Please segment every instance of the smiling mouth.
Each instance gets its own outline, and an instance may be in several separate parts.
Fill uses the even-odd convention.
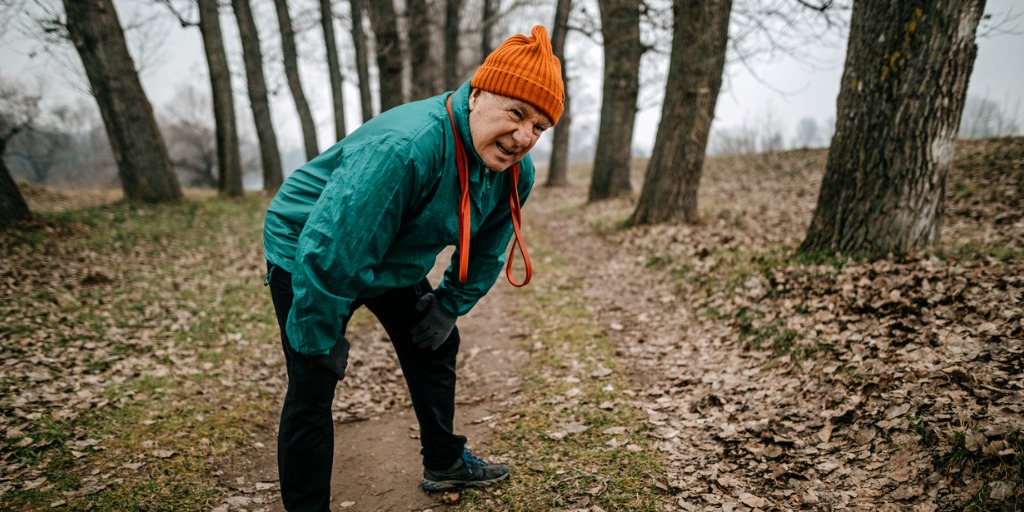
[[[518,153],[509,149],[501,143],[499,142],[495,142],[496,147],[503,153],[509,156],[514,156]]]

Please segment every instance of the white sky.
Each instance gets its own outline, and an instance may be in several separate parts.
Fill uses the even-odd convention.
[[[792,139],[799,119],[810,116],[823,125],[833,119],[845,49],[844,40],[830,45],[823,44],[807,50],[817,63],[815,67],[792,58],[761,59],[751,70],[733,62],[726,69],[726,82],[717,104],[715,127],[719,129],[762,123],[767,116],[781,129],[787,143]],[[157,112],[166,108],[177,90],[189,84],[207,92],[206,65],[198,28],[180,29],[174,19],[162,12],[156,29],[146,34],[137,33],[129,35],[136,61],[143,64],[142,82]],[[969,89],[970,96],[983,96],[998,103],[1017,120],[1018,127],[1024,124],[1024,18],[1017,18],[999,34],[978,38],[979,51]],[[82,84],[80,66],[70,49],[63,51],[65,66],[46,56],[29,57],[39,44],[18,35],[14,27],[0,25],[8,33],[0,35],[0,76],[40,88],[46,97],[65,103],[91,101]],[[267,78],[273,91],[274,118],[283,151],[301,146],[298,124],[291,98],[284,81],[277,38],[275,20],[270,2],[254,2],[263,42]],[[305,91],[317,120],[320,148],[327,148],[333,140],[330,93],[323,56],[319,26],[314,26],[299,44]],[[588,44],[579,36],[569,39],[578,50],[569,50],[568,62],[575,95],[574,126],[597,126],[599,110],[601,56],[598,50],[583,50]],[[236,76],[236,110],[242,119],[250,119],[247,96],[242,81],[244,74],[234,18],[230,16],[221,16],[232,68]],[[646,149],[652,145],[659,117],[657,108],[645,108],[637,118],[634,146]],[[153,12],[151,0],[114,0],[123,25]],[[986,12],[1001,20],[1009,13],[1024,14],[1024,3],[1020,0],[988,0]],[[352,82],[346,82],[347,121],[349,132],[359,124],[358,91]],[[344,61],[352,63],[349,34],[338,33]],[[512,29],[526,33],[535,20],[516,20]],[[253,131],[247,120],[239,124],[251,135]],[[540,22],[550,24],[546,16]]]

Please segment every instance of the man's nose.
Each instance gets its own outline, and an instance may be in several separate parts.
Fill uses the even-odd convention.
[[[532,143],[533,133],[531,129],[521,124],[513,133],[513,139],[520,148],[528,147]]]

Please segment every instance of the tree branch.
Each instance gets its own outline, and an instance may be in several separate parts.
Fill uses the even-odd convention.
[[[819,12],[824,13],[833,6],[833,0],[822,0],[822,4],[818,5],[813,4],[805,0],[796,0],[799,4],[805,7]]]
[[[173,5],[172,0],[156,0],[157,4],[165,6],[178,20],[182,28],[196,27],[200,24],[198,20],[193,21],[186,18],[184,14],[182,13]]]

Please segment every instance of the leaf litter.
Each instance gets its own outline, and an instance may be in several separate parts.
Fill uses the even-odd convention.
[[[587,301],[633,378],[635,397],[624,404],[645,411],[652,445],[668,463],[666,510],[950,510],[1015,510],[1024,500],[1024,226],[1024,138],[962,142],[949,183],[943,245],[935,250],[874,261],[836,258],[805,262],[792,256],[812,215],[826,154],[823,150],[709,159],[701,190],[702,223],[621,229],[634,204],[624,198],[572,209],[586,200],[582,187],[544,191],[531,204],[535,229],[558,234],[556,250],[582,272]]]
[[[1008,510],[1022,499],[1022,274],[1024,172],[1020,139],[963,143],[948,189],[945,245],[938,251],[885,260],[802,263],[789,258],[811,215],[825,155],[824,151],[709,159],[701,195],[703,224],[616,229],[633,205],[621,199],[581,209],[566,209],[585,200],[581,187],[541,191],[530,203],[532,228],[559,233],[560,253],[580,269],[588,307],[618,346],[618,373],[627,371],[634,386],[600,408],[629,407],[644,411],[650,446],[608,441],[609,449],[657,450],[667,463],[665,475],[652,475],[667,510],[833,509],[942,510],[981,503],[993,510]],[[153,427],[169,421],[153,403],[173,395],[175,403],[262,404],[257,410],[276,404],[284,382],[279,347],[270,342],[277,329],[262,298],[230,316],[216,311],[235,285],[261,279],[263,270],[256,239],[221,230],[216,243],[182,252],[157,233],[137,241],[119,234],[96,245],[97,223],[42,221],[41,242],[4,232],[0,245],[7,266],[0,272],[2,376],[0,380],[0,502],[15,491],[45,490],[55,497],[45,505],[64,506],[81,497],[114,489],[163,461],[195,456],[151,439],[128,449],[84,419],[135,406],[151,410],[139,427]],[[363,421],[408,403],[400,372],[382,328],[355,319],[352,368],[334,405],[335,421]],[[265,508],[274,498],[276,482],[219,483],[224,502],[217,510]],[[66,449],[63,471],[77,475],[76,483],[54,482],[44,467]],[[240,318],[237,329],[196,340],[187,334],[212,323],[227,324]],[[249,419],[244,432],[273,427],[272,414]],[[567,423],[552,432],[568,439],[591,426]],[[218,414],[214,408],[185,425],[184,436]],[[209,456],[220,442],[204,437],[192,440]],[[610,374],[602,366],[578,378],[600,382]],[[612,436],[640,427],[632,425],[599,429]],[[467,388],[487,375],[469,374],[459,385]],[[74,201],[52,192],[61,206]],[[146,375],[147,386],[130,385]],[[194,215],[218,216],[201,208]]]
[[[275,481],[217,482],[220,466],[250,450],[270,449],[253,439],[274,428],[285,377],[276,322],[266,289],[261,285],[265,271],[259,232],[266,199],[249,197],[240,204],[193,194],[185,205],[160,207],[104,206],[98,197],[31,188],[28,199],[37,213],[45,208],[71,212],[42,215],[20,231],[0,231],[0,252],[5,262],[0,276],[0,432],[0,508],[59,506],[83,507],[79,500],[119,491],[127,481],[144,484],[151,474],[197,461],[206,465],[188,476],[206,484],[208,493],[221,496],[223,510],[267,508],[278,500]],[[350,375],[339,387],[333,411],[338,422],[365,420],[408,402],[403,380],[385,333],[375,323],[356,319],[352,328],[353,346]],[[467,383],[484,377],[468,372]]]

